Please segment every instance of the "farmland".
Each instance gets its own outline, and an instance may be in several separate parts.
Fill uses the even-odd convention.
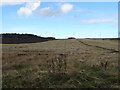
[[[2,44],[2,67],[3,73],[2,71],[3,79],[3,88],[119,88],[118,81],[118,40],[111,40],[107,39],[103,40],[85,39],[65,39],[63,40],[55,40],[43,42],[18,44]]]

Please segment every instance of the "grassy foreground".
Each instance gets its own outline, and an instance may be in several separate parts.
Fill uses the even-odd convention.
[[[120,88],[118,84],[118,53],[116,52],[112,52],[109,50],[105,50],[100,48],[88,46],[83,44],[79,42],[79,40],[84,42],[88,44],[98,45],[98,42],[101,47],[110,48],[117,50],[118,43],[117,41],[105,40],[97,40],[81,39],[77,40],[73,39],[74,40],[57,40],[45,42],[38,43],[24,44],[3,44],[2,60],[3,74],[3,88],[55,88]]]

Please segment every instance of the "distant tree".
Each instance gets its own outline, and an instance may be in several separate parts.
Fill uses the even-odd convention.
[[[76,39],[73,37],[68,37],[68,39]]]
[[[47,39],[55,39],[55,37],[47,37]]]
[[[33,34],[23,34],[11,33],[4,33],[2,34],[1,34],[3,38],[39,38],[41,37]]]
[[[24,34],[10,33],[2,33],[4,34],[0,34],[0,38],[2,39],[2,43],[7,44],[12,44],[25,43],[29,43],[40,42],[52,40],[56,40],[55,39],[54,37],[43,37],[32,34]]]
[[[47,37],[47,38],[39,36],[32,34],[23,34],[11,33],[2,33],[4,34],[0,34],[2,37],[3,38],[24,38],[22,39],[27,38],[42,39],[49,39],[50,41],[50,39],[54,40],[56,38],[54,37]]]

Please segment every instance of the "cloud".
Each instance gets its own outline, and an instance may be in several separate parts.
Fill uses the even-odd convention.
[[[1,2],[0,0],[0,5],[16,5],[26,3],[26,5],[25,6],[20,8],[17,12],[18,15],[23,15],[30,16],[34,10],[36,10],[40,5],[40,0],[2,0]]]
[[[51,10],[51,8],[49,7],[44,8],[40,9],[40,11],[38,11],[38,15],[44,17],[54,17],[61,14],[62,13],[58,10]]]
[[[71,4],[63,4],[60,9],[62,12],[62,13],[66,13],[70,12],[73,8],[73,5]]]
[[[0,0],[0,5],[14,5],[23,3],[28,2],[34,2],[39,0]],[[70,2],[119,2],[119,0],[67,0]],[[65,3],[65,0],[42,0],[40,1],[47,2],[63,2],[64,1]]]
[[[40,5],[40,1],[36,1],[38,2],[32,2],[34,3],[28,2],[28,4],[27,2],[25,6],[20,8],[17,12],[18,15],[21,15],[30,16],[34,10],[36,10]]]
[[[87,24],[94,24],[101,23],[105,23],[114,22],[114,20],[110,19],[93,19],[89,20],[83,20],[82,23]]]
[[[31,2],[35,2],[39,0],[0,0],[0,5],[14,5],[26,3]]]
[[[73,11],[77,12],[82,12],[86,10],[83,9],[77,9]]]
[[[77,18],[81,16],[79,15],[73,15],[68,17],[72,18]]]
[[[60,15],[69,13],[73,8],[73,5],[71,4],[65,4],[61,5],[57,10],[54,10],[50,7],[43,8],[41,9],[37,12],[39,16],[46,17],[55,17]]]

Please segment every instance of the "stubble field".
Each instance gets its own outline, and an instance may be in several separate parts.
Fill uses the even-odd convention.
[[[2,64],[3,88],[119,88],[118,81],[118,40],[103,40],[83,39],[71,39],[67,40],[56,40],[44,42],[37,43],[21,44],[3,44],[2,47]]]

